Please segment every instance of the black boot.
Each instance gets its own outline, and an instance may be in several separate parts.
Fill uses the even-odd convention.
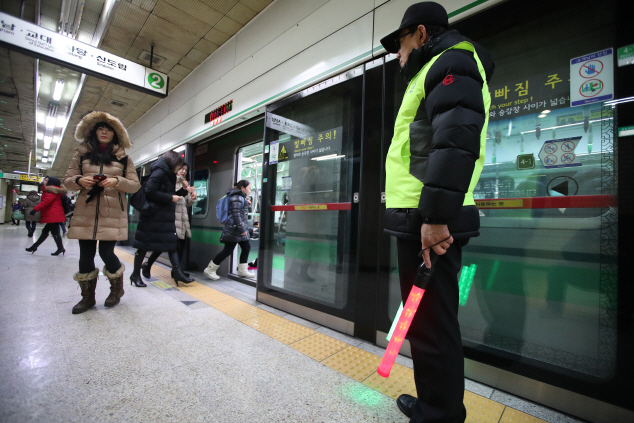
[[[146,278],[150,278],[151,276],[151,268],[156,259],[160,256],[161,252],[152,252],[146,263],[141,266],[142,275]]]
[[[131,285],[133,284],[137,287],[147,287],[147,285],[145,284],[140,276],[141,275],[135,274],[133,273],[130,277]]]
[[[194,279],[191,279],[184,275],[180,267],[180,262],[177,251],[173,251],[168,253],[169,258],[172,266],[172,270],[171,275],[175,282],[177,286],[179,281],[186,283],[190,283],[194,281]]]
[[[138,287],[145,287],[147,286],[140,277],[140,273],[144,258],[145,258],[145,252],[142,254],[139,253],[139,250],[137,250],[134,260],[134,267],[133,272],[130,278],[131,284],[134,283]]]
[[[53,235],[53,237],[57,245],[57,251],[53,253],[50,254],[53,256],[58,256],[61,252],[61,254],[65,255],[65,250],[63,246],[62,239],[60,235]]]
[[[42,233],[36,242],[30,247],[25,249],[28,252],[34,253],[37,249],[44,241],[48,236],[48,232],[42,232]]]

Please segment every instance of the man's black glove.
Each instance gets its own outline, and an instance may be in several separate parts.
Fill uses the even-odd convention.
[[[86,203],[88,203],[97,195],[104,191],[104,187],[103,187],[99,185],[94,185],[88,192],[87,194],[88,198],[86,199]]]
[[[35,216],[36,212],[34,209],[30,211],[29,214],[33,216],[34,214]]]

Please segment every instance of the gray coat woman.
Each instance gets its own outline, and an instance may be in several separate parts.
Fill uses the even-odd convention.
[[[186,240],[187,238],[191,238],[191,233],[188,212],[188,208],[195,204],[197,200],[195,192],[191,189],[187,182],[181,174],[183,171],[186,176],[187,166],[186,164],[178,173],[176,184],[176,190],[177,194],[186,191],[188,195],[183,195],[183,199],[176,204],[175,217],[176,230],[179,240]]]
[[[34,207],[40,203],[41,198],[35,190],[29,192],[25,201],[24,219],[26,222],[28,233],[28,237],[32,237],[34,232],[36,228],[36,223],[41,221],[41,213],[37,211],[35,215],[30,214]]]

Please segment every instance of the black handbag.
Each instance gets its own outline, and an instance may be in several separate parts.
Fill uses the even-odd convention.
[[[156,203],[149,201],[146,196],[145,191],[145,186],[148,179],[150,175],[144,177],[142,181],[141,188],[134,194],[130,195],[129,200],[129,204],[143,215],[153,214],[156,211],[157,207]]]

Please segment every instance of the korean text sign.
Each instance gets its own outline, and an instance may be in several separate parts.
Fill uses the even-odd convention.
[[[86,44],[14,17],[5,13],[0,12],[0,42],[15,46],[41,56],[64,62],[84,70],[89,73],[102,75],[122,81],[156,93],[166,95],[168,77],[164,74],[145,67],[129,60],[114,55]]]

